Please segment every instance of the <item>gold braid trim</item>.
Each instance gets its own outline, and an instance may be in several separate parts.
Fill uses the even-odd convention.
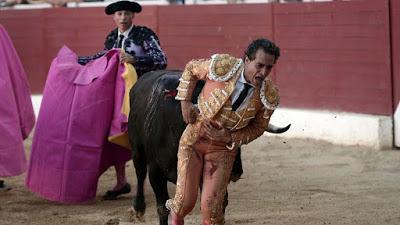
[[[262,84],[262,85],[260,93],[260,98],[264,106],[269,110],[274,110],[278,107],[280,98],[278,88],[273,84],[271,80],[267,79]]]
[[[198,99],[198,107],[203,117],[211,119],[212,118],[216,115],[223,106],[227,100],[230,96],[228,93],[232,93],[234,89],[237,79],[239,79],[241,72],[244,68],[243,64],[240,65],[240,66],[231,77],[233,79],[231,79],[226,82],[225,81],[225,86],[221,89],[217,88],[213,90],[210,97],[206,99],[203,95],[200,95]]]

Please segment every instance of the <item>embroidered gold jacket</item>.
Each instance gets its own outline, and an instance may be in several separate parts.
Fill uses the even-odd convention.
[[[278,90],[274,85],[271,80],[266,79],[260,87],[254,90],[250,100],[247,105],[236,111],[232,111],[232,103],[230,97],[241,74],[244,69],[244,65],[242,60],[226,54],[215,54],[211,59],[205,60],[193,60],[187,64],[181,78],[178,88],[177,100],[191,100],[192,95],[195,85],[199,79],[207,81],[198,99],[198,105],[200,112],[200,120],[206,118],[215,120],[223,124],[223,126],[231,131],[232,139],[232,144],[231,149],[250,142],[263,134],[267,127],[272,114],[279,102],[279,97]]]

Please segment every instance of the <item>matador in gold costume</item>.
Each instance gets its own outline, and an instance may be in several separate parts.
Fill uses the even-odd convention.
[[[272,42],[266,39],[257,39],[250,44],[245,52],[244,61],[226,54],[216,54],[207,60],[194,60],[188,63],[181,78],[176,99],[181,101],[182,114],[187,126],[181,137],[178,152],[178,176],[175,197],[167,201],[166,205],[171,211],[173,225],[184,225],[184,218],[193,208],[196,202],[199,189],[201,184],[201,203],[202,225],[219,225],[224,224],[224,209],[223,203],[233,163],[239,146],[247,144],[262,135],[268,125],[271,116],[279,102],[279,95],[277,89],[268,77],[280,54],[279,48]],[[198,80],[205,80],[205,85],[198,99],[198,106],[193,105],[191,101],[193,91]]]

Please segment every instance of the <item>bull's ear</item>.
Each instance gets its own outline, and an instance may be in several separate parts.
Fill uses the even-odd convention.
[[[248,57],[249,56],[245,56],[245,65],[249,64],[251,61]]]

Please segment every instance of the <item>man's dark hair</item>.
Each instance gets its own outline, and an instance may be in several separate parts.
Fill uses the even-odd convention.
[[[275,60],[274,63],[276,63],[280,55],[280,50],[278,46],[274,43],[267,39],[261,38],[262,39],[257,39],[251,42],[246,51],[245,52],[245,56],[247,56],[250,60],[254,60],[255,58],[256,53],[258,49],[263,49],[264,52],[272,55],[275,56]]]

